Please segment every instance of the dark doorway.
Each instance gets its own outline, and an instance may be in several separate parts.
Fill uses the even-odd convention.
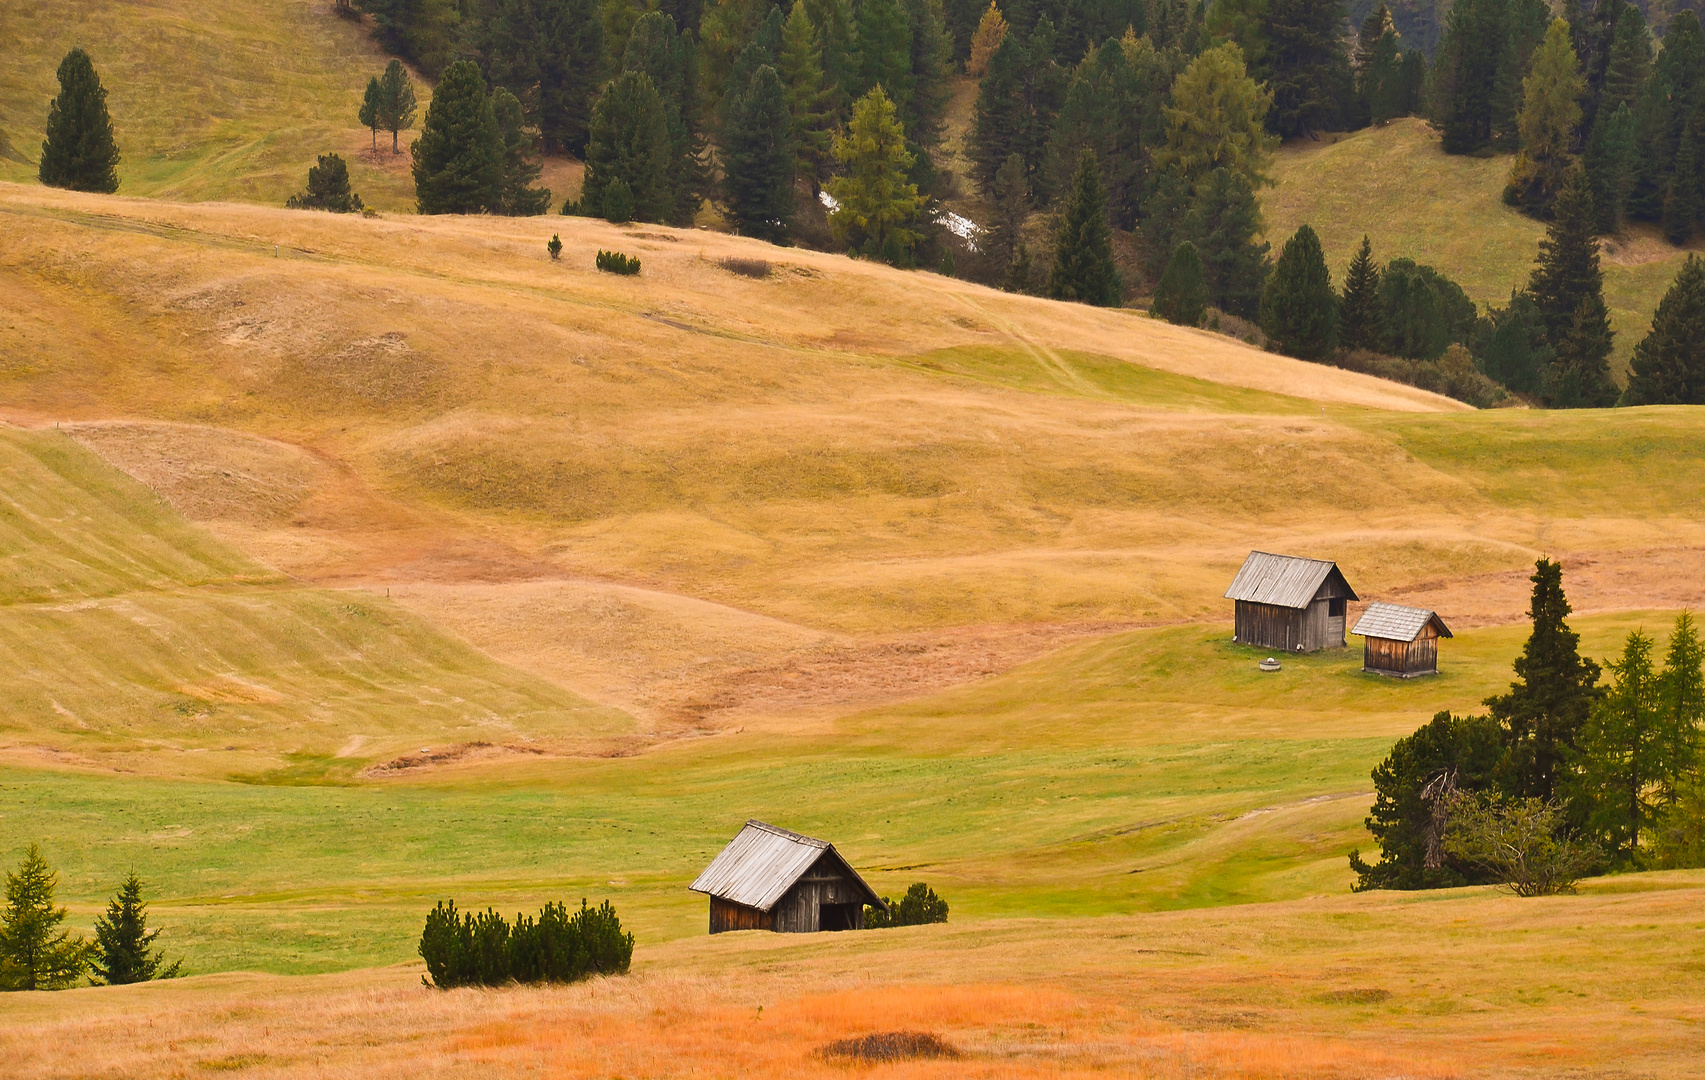
[[[819,926],[822,931],[837,931],[859,929],[862,904],[821,904],[820,909]]]
[[[1347,600],[1344,598],[1331,598],[1329,601],[1329,617],[1345,617],[1347,609]]]

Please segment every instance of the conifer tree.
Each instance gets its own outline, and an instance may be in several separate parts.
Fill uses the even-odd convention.
[[[902,118],[909,116],[913,90],[911,29],[906,13],[899,0],[862,0],[857,7],[856,40],[859,64],[857,92],[861,96],[880,85]]]
[[[982,15],[970,45],[970,54],[966,64],[966,73],[974,78],[981,79],[988,69],[991,58],[1004,39],[1008,31],[1008,25],[994,0],[990,0],[989,5]]]
[[[1380,293],[1380,274],[1371,257],[1371,241],[1365,234],[1363,241],[1348,270],[1338,311],[1339,344],[1345,349],[1379,351],[1385,337],[1384,313]]]
[[[854,91],[858,75],[858,59],[854,25],[850,0],[795,0],[803,4],[816,29],[822,53],[822,66],[826,82],[834,91],[832,114],[838,119],[845,119],[856,96]]]
[[[531,216],[545,213],[550,204],[551,192],[546,188],[535,188],[531,186],[541,173],[541,164],[534,155],[535,135],[526,129],[522,106],[519,100],[505,88],[499,87],[493,92],[492,101],[503,148],[503,178],[499,203],[494,212],[510,216]]]
[[[1024,158],[1033,192],[1041,192],[1046,186],[1045,170],[1048,139],[1068,88],[1066,76],[1053,59],[1054,31],[1045,15],[1026,39],[1015,30],[1008,33],[991,59],[989,69],[980,83],[968,142],[973,175],[985,193],[1010,153],[1018,153]]]
[[[1619,864],[1627,865],[1637,859],[1640,837],[1655,814],[1654,786],[1664,765],[1660,686],[1651,661],[1652,640],[1637,630],[1629,634],[1621,658],[1608,664],[1615,680],[1594,707],[1580,731],[1578,751],[1570,756],[1578,771],[1569,786],[1573,800],[1582,804],[1589,831]]]
[[[1264,69],[1274,105],[1266,118],[1269,130],[1283,138],[1309,134],[1338,123],[1352,86],[1352,78],[1341,32],[1346,15],[1340,0],[1266,0],[1266,12],[1262,24],[1267,47]]]
[[[764,64],[753,74],[745,91],[734,100],[723,139],[725,210],[739,233],[778,243],[788,238],[793,211],[794,152],[786,91],[775,68]]]
[[[827,188],[838,205],[829,218],[834,235],[855,252],[902,266],[911,266],[913,249],[922,237],[916,228],[925,200],[908,177],[915,158],[906,148],[905,133],[896,108],[881,87],[874,88],[856,104],[845,135],[836,137],[832,150],[843,174],[828,183]]]
[[[1410,108],[1403,70],[1404,59],[1401,54],[1399,36],[1395,30],[1387,30],[1374,44],[1368,64],[1362,76],[1362,92],[1367,108],[1367,118],[1370,123],[1382,125],[1394,118],[1408,114]]]
[[[1624,226],[1635,181],[1638,157],[1636,141],[1636,120],[1626,102],[1616,104],[1609,114],[1601,105],[1598,121],[1593,126],[1583,163],[1586,170],[1594,207],[1596,229],[1603,234],[1620,232]]]
[[[1576,128],[1582,117],[1579,101],[1586,88],[1573,47],[1569,23],[1557,18],[1548,30],[1542,44],[1533,54],[1531,69],[1524,82],[1524,102],[1517,122],[1522,146],[1513,164],[1506,190],[1506,201],[1538,213],[1547,212],[1575,158],[1572,152]]]
[[[623,61],[623,71],[641,72],[649,76],[664,106],[665,122],[671,145],[669,180],[675,207],[671,220],[678,225],[690,225],[703,203],[709,180],[707,141],[702,128],[695,77],[695,53],[691,32],[677,32],[675,19],[659,10],[642,15],[632,27]]]
[[[779,57],[782,49],[783,19],[779,7],[772,6],[736,57],[723,83],[718,112],[719,133],[728,122],[733,103],[744,93],[757,69],[765,65],[779,68]]]
[[[370,79],[365,91],[364,98],[358,114],[359,123],[371,129],[373,153],[377,152],[376,135],[381,126],[380,113],[382,105],[382,91],[379,79],[375,76]]]
[[[1623,4],[1614,27],[1614,35],[1609,52],[1606,72],[1600,94],[1598,115],[1605,115],[1626,104],[1631,111],[1638,107],[1640,95],[1650,74],[1652,51],[1651,37],[1640,9],[1632,4]]]
[[[1491,144],[1501,119],[1498,99],[1500,77],[1507,84],[1515,66],[1506,60],[1510,40],[1507,0],[1459,0],[1449,8],[1444,35],[1433,57],[1432,84],[1429,95],[1433,124],[1440,130],[1443,149],[1450,154],[1473,153]],[[1519,90],[1519,81],[1514,88],[1506,88],[1506,95]]]
[[[835,90],[826,80],[822,66],[818,33],[802,0],[796,1],[783,27],[783,41],[778,70],[787,89],[795,158],[794,172],[797,176],[810,179],[814,192],[826,174],[830,160],[829,147],[835,120],[834,111]]]
[[[1359,30],[1356,49],[1352,57],[1352,64],[1359,77],[1364,77],[1373,60],[1375,48],[1386,33],[1397,33],[1388,6],[1381,0],[1363,21]]]
[[[1672,245],[1683,246],[1690,241],[1697,229],[1700,205],[1699,192],[1700,185],[1699,170],[1700,165],[1699,142],[1694,123],[1689,122],[1682,130],[1662,208],[1662,226],[1665,237]]]
[[[540,131],[545,152],[584,154],[593,103],[606,70],[604,31],[597,0],[489,0],[489,13],[483,23],[479,43],[493,83],[511,90],[524,104],[528,121]]]
[[[1211,304],[1225,312],[1244,318],[1256,318],[1269,270],[1269,242],[1259,239],[1264,229],[1254,189],[1246,175],[1221,166],[1202,180],[1183,222],[1183,232],[1193,240],[1201,256]]]
[[[901,0],[909,31],[910,97],[900,116],[909,136],[921,149],[939,144],[947,105],[952,95],[952,77],[954,73],[953,42],[946,28],[942,0]],[[927,156],[927,149],[920,157],[920,165]]]
[[[122,985],[177,977],[182,961],[175,961],[168,966],[162,953],[152,947],[161,930],[148,930],[146,909],[139,877],[132,871],[110,903],[106,914],[95,921],[96,941],[91,965],[95,978],[108,985]]]
[[[1602,295],[1602,278],[1591,198],[1583,171],[1577,167],[1568,174],[1554,206],[1554,217],[1539,247],[1539,259],[1527,286],[1546,324],[1547,338],[1557,356],[1545,375],[1542,392],[1547,404],[1556,407],[1604,406],[1614,402],[1616,394],[1607,369],[1612,335]]]
[[[1253,189],[1267,183],[1268,152],[1271,140],[1263,128],[1273,97],[1249,76],[1237,45],[1228,43],[1206,50],[1194,59],[1177,78],[1170,91],[1170,104],[1165,108],[1166,142],[1153,153],[1156,170],[1175,167],[1192,190],[1201,178],[1222,167],[1241,175]]]
[[[1663,805],[1672,807],[1677,803],[1685,777],[1698,773],[1702,738],[1705,734],[1705,644],[1701,641],[1690,613],[1683,611],[1674,622],[1658,687],[1663,726],[1660,736],[1660,766],[1657,787],[1657,799]]]
[[[1263,291],[1260,307],[1260,322],[1263,330],[1279,352],[1302,359],[1317,360],[1327,355],[1335,344],[1336,300],[1321,246],[1314,230],[1305,223],[1285,244]]]
[[[68,912],[52,905],[58,876],[51,870],[37,845],[30,844],[17,871],[6,874],[6,907],[0,914],[0,990],[48,990],[70,986],[80,978],[87,967],[88,951],[85,943],[58,929]]]
[[[364,207],[359,195],[352,192],[346,163],[336,154],[320,155],[315,166],[310,167],[306,192],[289,197],[286,202],[287,209],[317,209],[340,213],[360,212]]]
[[[1021,155],[1015,153],[1010,155],[994,179],[991,219],[982,242],[1003,272],[1012,266],[1022,242],[1023,228],[1030,215],[1030,194],[1025,164]]]
[[[1159,109],[1176,70],[1145,44],[1137,52],[1135,65],[1119,43],[1111,40],[1090,51],[1074,72],[1050,137],[1044,194],[1067,191],[1082,148],[1094,149],[1108,193],[1109,213],[1114,226],[1129,229],[1136,225],[1143,192],[1149,185],[1150,154],[1146,151],[1160,140],[1164,121]]]
[[[1094,152],[1086,148],[1081,154],[1071,193],[1055,238],[1055,260],[1048,287],[1049,296],[1055,299],[1076,301],[1097,306],[1119,306],[1123,297],[1123,285],[1113,258],[1105,192]]]
[[[480,71],[472,61],[461,60],[449,66],[434,93],[418,139],[411,145],[412,169],[420,214],[471,213],[492,210],[501,205],[504,174],[504,145],[493,106]]]
[[[1513,682],[1508,693],[1485,699],[1492,718],[1502,726],[1506,748],[1501,787],[1511,797],[1549,801],[1560,794],[1565,764],[1591,711],[1603,693],[1598,687],[1599,665],[1579,654],[1579,637],[1564,621],[1571,610],[1563,591],[1561,565],[1542,558],[1536,564],[1529,614],[1533,631],[1513,667],[1519,681]]]
[[[355,7],[374,16],[376,37],[387,52],[402,56],[429,75],[439,75],[455,57],[460,44],[462,12],[457,0],[355,0]]]
[[[411,80],[400,62],[392,59],[379,80],[377,117],[380,127],[391,132],[393,136],[393,153],[400,153],[399,142],[399,132],[413,125],[417,109],[417,100]]]
[[[739,56],[751,42],[775,6],[773,0],[708,0],[698,27],[702,88],[707,101],[718,104],[726,95],[734,66]],[[765,61],[774,64],[774,47],[769,56],[750,65],[747,74]]]
[[[118,189],[117,165],[120,157],[106,103],[107,93],[85,50],[73,47],[58,66],[59,93],[50,103],[38,177],[44,185],[81,191],[112,193]]]
[[[1630,405],[1705,404],[1705,262],[1691,253],[1653,315],[1650,332],[1635,348],[1623,402]]]
[[[593,111],[580,205],[582,214],[657,223],[671,222],[675,213],[675,192],[671,181],[674,146],[669,134],[664,104],[649,75],[641,71],[627,71],[614,80],[600,97]]]
[[[1153,299],[1152,311],[1169,322],[1178,325],[1199,326],[1206,313],[1208,298],[1202,264],[1194,244],[1186,241],[1179,245],[1157,285]]]

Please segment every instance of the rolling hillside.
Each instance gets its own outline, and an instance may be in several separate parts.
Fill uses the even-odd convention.
[[[1453,157],[1440,150],[1437,134],[1422,120],[1410,118],[1327,142],[1296,141],[1277,153],[1274,174],[1278,185],[1263,194],[1263,207],[1275,252],[1300,224],[1309,223],[1319,234],[1337,285],[1366,233],[1380,262],[1403,256],[1434,266],[1458,282],[1476,303],[1504,305],[1512,289],[1526,286],[1545,226],[1502,204],[1502,192],[1511,162],[1509,156]],[[1634,226],[1628,236],[1604,241],[1605,297],[1617,335],[1612,363],[1620,378],[1635,345],[1649,329],[1652,313],[1687,255],[1664,241],[1654,227]]]

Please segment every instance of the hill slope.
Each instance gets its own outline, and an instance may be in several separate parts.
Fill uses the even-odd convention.
[[[1432,265],[1456,280],[1476,303],[1503,305],[1513,289],[1526,286],[1545,226],[1503,204],[1502,193],[1511,160],[1506,154],[1483,158],[1445,155],[1427,122],[1410,117],[1326,143],[1293,142],[1277,154],[1274,171],[1278,186],[1263,194],[1263,206],[1274,251],[1302,224],[1310,224],[1319,234],[1338,286],[1364,234],[1370,235],[1379,262],[1405,256]],[[1613,363],[1619,378],[1637,341],[1649,330],[1651,316],[1686,256],[1644,225],[1604,244],[1605,298],[1617,333]]]

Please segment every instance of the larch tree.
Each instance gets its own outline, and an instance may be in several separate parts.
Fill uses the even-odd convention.
[[[966,73],[974,78],[981,79],[988,69],[991,58],[1004,39],[1008,31],[1008,24],[995,2],[992,0],[982,15],[970,44],[970,54],[966,64]]]
[[[382,90],[379,79],[375,76],[370,78],[365,91],[363,101],[358,113],[358,119],[361,124],[370,128],[372,138],[371,149],[377,154],[376,132],[383,126],[380,117],[382,105]]]
[[[1117,307],[1123,299],[1123,285],[1113,257],[1105,191],[1094,152],[1086,148],[1081,152],[1071,191],[1055,239],[1055,259],[1048,285],[1048,295],[1055,299],[1076,301],[1096,306]]]
[[[664,223],[671,221],[675,213],[675,190],[671,180],[675,147],[669,133],[664,103],[649,75],[642,71],[627,71],[614,80],[599,98],[592,115],[580,209],[586,215]]]
[[[1527,287],[1545,321],[1547,338],[1556,356],[1543,375],[1541,397],[1551,407],[1599,407],[1614,404],[1618,393],[1609,375],[1608,361],[1613,340],[1602,292],[1602,276],[1590,191],[1583,170],[1575,168],[1568,173],[1554,205],[1554,216],[1540,245],[1537,263]]]
[[[81,191],[109,193],[117,191],[119,180],[117,169],[120,157],[107,104],[107,93],[86,51],[74,47],[62,60],[57,71],[59,94],[50,102],[38,176],[44,185]]]
[[[1579,734],[1577,752],[1569,756],[1574,770],[1567,787],[1569,797],[1580,806],[1590,835],[1622,866],[1636,862],[1641,835],[1655,814],[1654,786],[1662,765],[1663,742],[1659,680],[1652,666],[1652,640],[1637,630],[1628,635],[1621,658],[1607,662],[1614,679],[1590,713]]]
[[[1656,309],[1648,335],[1635,347],[1623,401],[1627,405],[1705,404],[1705,260],[1691,253]]]
[[[1267,281],[1260,303],[1260,322],[1264,332],[1279,352],[1302,359],[1318,360],[1326,356],[1335,345],[1336,299],[1318,235],[1305,223],[1286,243]]]
[[[87,968],[88,945],[59,928],[67,916],[66,909],[52,904],[57,878],[36,844],[29,845],[17,871],[6,874],[6,905],[0,913],[0,990],[51,990],[73,985]]]
[[[1156,287],[1151,308],[1153,313],[1176,325],[1199,326],[1204,318],[1208,304],[1208,293],[1201,260],[1193,243],[1186,241],[1179,245]]]
[[[1385,321],[1380,292],[1380,273],[1371,256],[1371,241],[1365,234],[1363,241],[1347,272],[1338,312],[1338,340],[1342,348],[1380,351],[1385,337]]]
[[[844,136],[836,137],[832,151],[843,172],[826,186],[838,205],[829,217],[833,234],[854,252],[902,266],[912,265],[914,248],[921,238],[917,225],[926,201],[908,177],[915,158],[906,148],[905,134],[894,103],[879,86],[858,100]]]
[[[723,137],[724,209],[739,233],[776,243],[785,241],[790,233],[793,210],[794,151],[791,120],[786,91],[775,68],[764,64],[753,73],[745,89],[733,99]]]
[[[1580,100],[1587,88],[1572,43],[1570,25],[1561,18],[1553,21],[1541,45],[1533,54],[1530,71],[1523,83],[1523,104],[1517,122],[1521,147],[1510,172],[1505,195],[1505,201],[1541,215],[1549,211],[1565,176],[1576,161],[1573,151],[1576,129],[1582,118]]]
[[[400,153],[399,133],[413,125],[417,110],[417,100],[411,79],[400,61],[392,59],[379,80],[377,117],[380,127],[393,134],[393,153]]]
[[[1661,766],[1657,782],[1659,802],[1671,808],[1678,802],[1685,778],[1698,773],[1701,755],[1701,742],[1705,735],[1705,649],[1690,613],[1683,611],[1675,620],[1659,681],[1659,695],[1664,724],[1661,736]]]
[[[149,929],[141,879],[133,871],[127,877],[116,896],[110,901],[106,914],[97,918],[95,926],[96,937],[91,966],[95,978],[107,985],[123,985],[178,977],[182,961],[166,964],[164,954],[153,946],[161,931]]]
[[[1238,46],[1228,42],[1202,52],[1185,68],[1170,88],[1170,104],[1165,107],[1166,142],[1154,152],[1156,169],[1176,168],[1191,189],[1203,177],[1222,167],[1239,174],[1255,189],[1268,182],[1267,169],[1271,139],[1265,131],[1265,120],[1272,103],[1272,95],[1250,78]]]
[[[478,66],[464,59],[448,66],[428,107],[419,138],[411,145],[412,167],[420,214],[473,213],[493,210],[501,205],[504,174],[504,145],[494,109]]]
[[[1501,786],[1511,797],[1550,801],[1560,795],[1567,762],[1576,749],[1580,733],[1602,693],[1598,685],[1600,670],[1595,662],[1579,654],[1579,636],[1565,622],[1571,609],[1564,593],[1561,564],[1542,558],[1536,563],[1529,611],[1531,634],[1513,665],[1517,680],[1511,684],[1509,692],[1486,699],[1492,718],[1502,726],[1506,749]]]

